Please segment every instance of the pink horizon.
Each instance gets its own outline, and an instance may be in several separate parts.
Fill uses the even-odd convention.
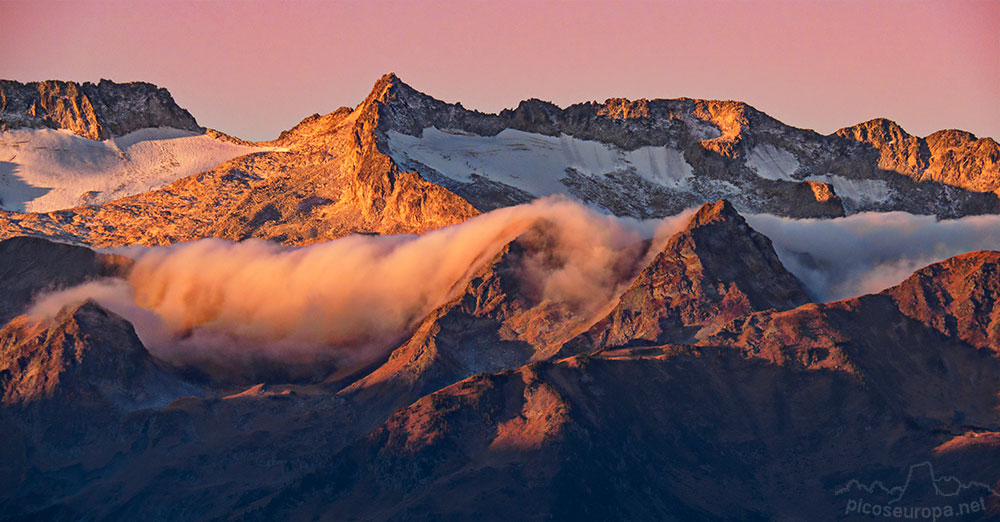
[[[0,77],[16,80],[148,81],[165,88],[204,125],[247,139],[272,139],[307,116],[359,103],[380,76],[392,70],[413,87],[432,96],[486,112],[496,112],[528,98],[541,98],[563,106],[611,97],[739,99],[788,124],[826,133],[877,117],[891,118],[912,134],[924,136],[940,129],[959,128],[982,136],[1000,138],[1000,3],[971,1],[807,2],[768,1],[664,2],[625,1],[617,2],[429,2],[164,2],[144,0],[137,2],[1,2],[5,27],[0,36]]]

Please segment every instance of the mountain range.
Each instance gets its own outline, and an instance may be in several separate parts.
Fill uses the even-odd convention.
[[[391,74],[382,77],[359,106],[307,118],[269,143],[249,143],[212,131],[191,137],[201,127],[162,90],[147,84],[2,83],[0,90],[0,128],[7,129],[4,149],[7,187],[0,192],[0,200],[11,201],[11,185],[19,185],[20,202],[0,215],[0,237],[39,234],[96,246],[168,244],[203,237],[262,238],[296,246],[357,233],[412,233],[460,222],[473,215],[555,194],[565,194],[612,215],[650,219],[672,215],[708,200],[728,199],[738,211],[796,217],[833,217],[867,211],[903,211],[946,218],[1000,213],[1000,149],[994,140],[951,129],[922,138],[911,136],[890,120],[876,119],[825,136],[784,124],[743,103],[692,99],[630,101],[619,99],[560,107],[534,99],[499,114],[483,114],[421,94]],[[187,148],[191,168],[168,168],[145,184],[105,191],[87,190],[61,198],[76,204],[27,214],[19,213],[44,191],[64,191],[66,167],[58,151],[64,147],[69,161],[79,157],[79,150],[45,140],[52,125],[75,137],[121,141],[163,144],[163,137],[141,138],[153,128],[205,141]],[[35,142],[48,152],[36,168],[63,173],[62,181],[34,174],[29,150]],[[95,169],[85,177],[98,179],[116,166]],[[118,157],[130,158],[132,148],[115,145]],[[193,173],[206,159],[222,162]],[[169,150],[168,164],[186,163]],[[54,186],[32,186],[26,179],[48,182]],[[158,164],[155,156],[142,161]]]
[[[143,83],[0,82],[0,127],[3,131],[0,233],[0,520],[867,520],[845,508],[845,484],[906,483],[909,466],[930,461],[943,474],[990,487],[955,499],[984,502],[983,521],[1000,514],[1000,408],[1000,251],[975,250],[919,268],[900,283],[870,294],[822,303],[746,215],[771,214],[791,219],[834,220],[864,212],[906,212],[950,219],[1000,213],[998,143],[953,129],[915,138],[887,119],[873,120],[826,135],[790,127],[741,102],[702,100],[611,100],[562,108],[536,99],[497,114],[484,114],[422,94],[389,73],[357,107],[309,117],[271,142],[251,143],[203,128],[162,89]],[[288,344],[254,345],[264,330],[294,324],[212,287],[201,294],[165,269],[182,243],[205,239],[256,245],[255,256],[226,267],[258,278],[310,279],[309,248],[341,241],[353,252],[390,256],[414,238],[434,238],[432,249],[470,250],[449,287],[417,295],[418,307],[380,308],[365,296],[388,287],[393,302],[427,281],[370,281],[361,270],[336,275],[339,286],[359,289],[354,313],[372,315],[361,329],[402,329],[361,335],[390,342],[355,352],[329,342],[316,358]],[[275,293],[255,297],[304,315],[310,340],[323,331],[322,298],[295,309],[293,296]],[[178,284],[184,310],[204,313],[173,325],[160,306],[174,290]],[[586,216],[591,229],[570,221],[567,209],[524,211],[552,198]],[[199,344],[227,348],[207,364],[179,357]],[[928,506],[936,492],[914,487],[904,501]],[[55,191],[73,205],[31,212]],[[146,336],[157,315],[172,329],[166,339]],[[441,232],[461,228],[493,235],[481,242]],[[264,255],[273,255],[284,272],[256,272]],[[213,258],[176,257],[206,274]],[[118,189],[164,160],[170,168]],[[618,223],[658,229],[632,237]],[[47,314],[40,310],[58,296],[60,307]],[[417,272],[440,286],[428,266]],[[493,215],[503,226],[482,226]]]

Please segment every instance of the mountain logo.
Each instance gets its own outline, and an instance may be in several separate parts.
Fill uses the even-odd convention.
[[[835,491],[835,495],[846,500],[842,506],[841,519],[857,519],[872,518],[910,520],[982,520],[997,516],[1000,503],[1000,491],[986,483],[971,481],[965,482],[954,476],[937,476],[931,461],[910,465],[905,483],[891,487],[878,480],[867,484],[857,479],[852,479]]]

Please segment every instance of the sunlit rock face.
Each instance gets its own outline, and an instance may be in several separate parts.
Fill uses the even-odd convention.
[[[574,341],[594,349],[620,347],[632,344],[660,344],[692,341],[697,330],[721,324],[759,310],[792,308],[808,302],[809,298],[803,284],[781,264],[768,238],[752,229],[726,200],[706,203],[693,216],[685,229],[673,236],[624,293],[614,310]]]
[[[199,132],[204,130],[188,112],[177,105],[168,91],[148,83],[136,82],[122,84],[102,79],[98,84],[54,81],[23,83],[0,79],[0,97],[4,101],[0,113],[0,130],[4,131],[21,128],[42,128],[65,129],[84,138],[100,140],[123,136],[141,129],[163,127]]]
[[[389,73],[358,106],[307,118],[272,142],[251,144],[213,132],[179,139],[203,141],[196,155],[184,142],[151,141],[117,146],[126,161],[109,176],[83,176],[85,169],[60,186],[44,168],[31,180],[20,175],[34,170],[14,163],[4,166],[9,194],[2,198],[8,211],[61,211],[57,214],[0,213],[0,237],[28,234],[65,237],[91,245],[166,244],[211,236],[238,239],[256,237],[291,244],[307,244],[355,233],[411,233],[457,223],[482,212],[562,193],[612,215],[649,219],[672,215],[710,200],[728,199],[738,211],[794,217],[833,217],[868,211],[900,211],[949,218],[1000,212],[996,190],[996,142],[957,131],[942,131],[922,139],[911,136],[890,121],[876,120],[826,136],[789,126],[741,102],[688,99],[590,102],[562,108],[541,100],[528,100],[498,114],[485,114],[434,99]],[[124,132],[142,132],[150,125],[198,132],[171,107],[154,87],[134,87],[138,101],[115,113],[136,115],[122,120],[137,124],[102,124],[96,108],[94,125],[66,123],[64,132],[122,141]],[[58,120],[25,115],[30,110],[12,109],[5,128],[63,126]],[[38,89],[17,84],[16,92],[38,93]]]
[[[865,211],[897,210],[948,217],[998,212],[997,142],[954,131],[942,131],[925,138],[912,137],[889,120],[875,120],[826,136],[784,124],[742,102],[687,99],[628,100],[616,99],[572,105],[564,109],[542,100],[529,100],[496,115],[467,110],[459,104],[443,103],[410,87],[391,74],[380,81],[388,95],[380,109],[386,116],[382,127],[392,159],[455,191],[484,210],[557,192],[567,193],[618,216],[663,217],[708,200],[729,199],[739,211],[798,217],[829,217]]]

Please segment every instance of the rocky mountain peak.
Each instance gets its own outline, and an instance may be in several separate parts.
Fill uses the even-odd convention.
[[[978,348],[1000,350],[1000,255],[1000,251],[975,251],[947,259],[920,269],[899,285],[884,291],[896,301],[901,312],[949,336],[958,338]]]
[[[418,96],[427,96],[420,93],[401,80],[395,73],[391,72],[384,75],[377,80],[368,96],[362,105],[368,104],[376,101],[387,104],[397,102],[405,103],[409,97]]]
[[[692,218],[685,229],[670,240],[663,254],[685,257],[688,250],[696,256],[702,266],[703,274],[717,280],[737,283],[754,309],[787,308],[808,302],[808,297],[802,283],[784,268],[778,257],[769,238],[753,229],[726,199],[712,203],[705,203]]]
[[[877,118],[835,132],[838,136],[869,145],[878,151],[879,155],[878,166],[883,169],[893,171],[913,177],[918,176],[926,170],[931,160],[931,154],[925,141],[908,133],[894,121],[883,118]]]
[[[495,116],[467,110],[459,104],[451,104],[434,98],[411,87],[393,73],[389,73],[379,79],[368,96],[355,110],[359,117],[359,121],[381,135],[393,131],[414,136],[420,136],[424,128],[432,126],[442,129],[462,129],[485,135],[493,135],[503,129],[493,120]]]
[[[91,299],[80,304],[66,307],[50,322],[38,323],[26,316],[16,318],[0,331],[0,395],[5,404],[27,403],[52,398],[57,395],[80,398],[88,401],[107,400],[118,406],[135,405],[156,401],[156,395],[173,380],[161,371],[137,336],[131,324],[123,318],[108,311]]]
[[[506,125],[512,128],[523,129],[531,129],[544,134],[559,134],[558,122],[563,110],[556,105],[550,102],[534,98],[521,101],[515,109],[504,109],[499,115],[499,119],[507,121]]]
[[[574,340],[574,351],[585,351],[579,345],[601,348],[640,344],[689,342],[699,329],[718,324],[759,310],[792,308],[810,301],[802,283],[781,264],[769,239],[749,226],[728,201],[722,200],[705,204],[693,216],[686,227],[668,240],[665,246],[641,272],[610,313],[587,332]]]
[[[154,127],[170,127],[183,130],[200,131],[204,130],[188,112],[177,105],[169,92],[152,84],[141,82],[118,83],[103,78],[99,83],[81,83],[54,80],[24,83],[0,79],[0,130],[23,128],[49,128],[66,129],[86,138],[101,140],[124,135],[140,129]]]
[[[555,270],[568,262],[568,252],[558,251],[555,227],[545,220],[541,220],[506,245],[472,276],[460,294],[431,313],[418,325],[410,339],[395,350],[387,362],[345,390],[342,395],[399,407],[437,389],[475,374],[519,367],[533,360],[543,360],[555,357],[565,342],[587,327],[595,314],[593,305],[547,296],[536,280],[527,274],[532,266]],[[637,270],[649,242],[642,242],[627,248],[634,256],[626,255],[611,268],[617,281],[627,281]],[[592,299],[604,303],[610,296],[590,295]]]
[[[692,229],[714,223],[722,223],[727,222],[739,225],[745,224],[744,218],[739,214],[728,200],[723,199],[712,203],[708,202],[702,205],[688,223],[686,230],[690,231]]]
[[[896,141],[902,141],[913,137],[908,133],[899,125],[895,122],[886,118],[875,118],[868,121],[859,123],[853,126],[841,129],[836,132],[837,135],[858,141],[868,142],[879,146]]]

